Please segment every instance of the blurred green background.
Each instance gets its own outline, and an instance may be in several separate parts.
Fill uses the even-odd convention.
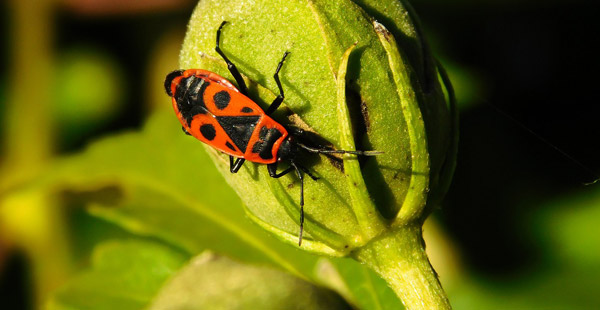
[[[191,140],[171,141],[160,133],[179,130],[162,86],[164,75],[177,67],[178,51],[195,1],[140,1],[14,0],[1,3],[0,98],[0,300],[2,309],[42,309],[50,297],[58,305],[65,302],[69,287],[81,287],[79,272],[96,268],[111,255],[138,252],[138,243],[113,244],[114,240],[135,240],[152,243],[149,253],[164,253],[173,272],[152,278],[153,286],[144,291],[147,300],[186,260],[207,249],[234,257],[247,255],[241,250],[231,250],[245,235],[236,234],[219,249],[204,245],[223,236],[201,231],[189,238],[195,222],[184,224],[180,232],[162,231],[164,217],[189,218],[188,209],[165,210],[151,204],[164,198],[145,198],[149,185],[140,186],[134,176],[150,169],[136,166],[136,158],[145,158],[147,166],[158,167],[157,179],[176,179],[178,149],[195,148],[188,156],[207,157]],[[600,171],[598,146],[600,105],[595,91],[599,66],[600,5],[595,1],[457,1],[413,0],[435,54],[447,68],[457,92],[461,118],[459,158],[454,183],[442,209],[435,212],[425,229],[430,256],[455,309],[599,309],[600,301],[600,185],[583,185],[596,177],[546,144],[545,139],[594,171]],[[262,255],[260,251],[247,262],[274,261],[288,271],[323,266],[308,256],[285,266],[298,253],[263,236],[254,240],[280,255]],[[232,192],[213,171],[216,186],[210,189],[216,194],[200,202],[209,207],[192,207],[206,217],[220,194]],[[244,221],[237,197],[227,203],[237,206],[235,215],[221,214],[225,219],[237,216]],[[182,192],[194,193],[194,185],[181,185]],[[125,213],[105,207],[126,204]],[[245,223],[239,228],[252,234],[253,224]],[[332,262],[345,278],[343,262]],[[514,119],[543,138],[539,139],[517,124]],[[115,136],[86,149],[89,144],[107,136]],[[119,170],[131,177],[113,180]],[[305,275],[312,283],[319,276]]]

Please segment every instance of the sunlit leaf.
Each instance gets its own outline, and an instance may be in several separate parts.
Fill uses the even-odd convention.
[[[92,256],[92,268],[74,277],[55,294],[48,304],[48,310],[87,309],[119,309],[123,310],[134,309],[140,309],[147,305],[167,278],[173,274],[183,265],[187,258],[184,254],[171,248],[155,243],[129,240],[105,242],[96,248]]]
[[[68,199],[89,203],[91,213],[126,229],[135,234],[158,238],[181,249],[188,255],[195,255],[207,249],[235,258],[243,262],[265,264],[277,267],[314,283],[322,283],[337,291],[340,286],[332,285],[316,266],[317,257],[280,242],[251,222],[244,215],[244,209],[238,197],[227,185],[198,142],[182,133],[174,116],[167,114],[155,114],[143,130],[137,133],[127,133],[104,139],[90,146],[85,152],[61,160],[47,173],[37,186],[59,194]],[[341,281],[352,288],[344,297],[367,309],[372,309],[374,304],[394,302],[388,299],[393,293],[382,280],[376,281],[372,291],[364,290],[352,283],[363,283],[366,275],[377,277],[363,266],[351,261],[353,272],[341,271]],[[334,273],[338,273],[338,262],[334,261],[331,266]]]
[[[355,260],[347,259],[324,259],[320,261],[317,267],[317,274],[320,280],[332,287],[348,300],[360,309],[371,309],[375,310],[392,309],[404,309],[403,305],[396,295],[393,290],[388,287],[386,282],[382,279],[373,271],[361,265]]]
[[[340,297],[332,291],[312,284],[272,268],[247,265],[209,253],[204,253],[194,259],[174,276],[161,290],[150,308],[152,310],[217,309],[227,310],[246,309],[349,309],[348,304]]]
[[[303,253],[272,238],[245,218],[242,206],[238,197],[226,184],[211,162],[198,141],[183,134],[174,115],[158,114],[151,118],[143,133],[128,133],[106,139],[89,147],[83,154],[65,159],[47,174],[43,181],[56,191],[69,191],[73,195],[78,192],[91,202],[91,212],[115,223],[135,233],[159,237],[193,254],[198,253],[207,248],[252,262],[271,263],[297,274],[311,265],[314,257]]]

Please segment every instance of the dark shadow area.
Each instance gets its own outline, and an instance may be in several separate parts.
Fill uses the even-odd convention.
[[[600,152],[596,139],[600,134],[600,129],[597,125],[600,108],[596,91],[600,49],[595,42],[600,29],[599,6],[593,2],[561,3],[546,4],[541,6],[525,3],[521,5],[472,3],[451,6],[431,1],[414,2],[438,57],[474,71],[485,80],[487,91],[473,102],[462,102],[459,155],[455,178],[441,216],[446,227],[457,241],[467,265],[485,273],[505,276],[529,269],[544,261],[538,242],[525,221],[540,206],[556,197],[584,187],[583,183],[592,181],[594,177],[507,117],[496,111],[496,107],[594,171],[600,171],[597,159]]]
[[[6,257],[1,270],[0,271],[0,299],[2,302],[2,309],[11,310],[33,309],[31,302],[32,299],[29,290],[31,288],[29,268],[24,254],[18,251],[15,251]]]

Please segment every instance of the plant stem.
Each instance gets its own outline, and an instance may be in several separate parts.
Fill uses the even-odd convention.
[[[10,66],[8,98],[2,123],[3,129],[2,143],[4,153],[0,155],[1,160],[0,173],[0,195],[2,199],[0,207],[0,238],[8,239],[7,243],[12,244],[26,252],[33,279],[35,304],[31,308],[42,309],[50,293],[60,285],[71,271],[69,266],[71,255],[67,236],[64,211],[52,200],[28,186],[22,185],[38,177],[55,152],[55,125],[52,118],[52,90],[54,71],[53,41],[54,37],[53,20],[55,1],[49,0],[28,1],[14,0],[9,2],[11,34]]]
[[[355,259],[367,265],[378,273],[385,280],[396,293],[407,309],[451,309],[448,299],[426,254],[420,225],[400,226],[392,232],[375,239],[353,254]]]

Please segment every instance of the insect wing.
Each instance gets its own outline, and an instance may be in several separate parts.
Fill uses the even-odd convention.
[[[194,73],[197,77],[201,78],[210,85],[205,87],[201,96],[195,104],[204,106],[205,113],[199,113],[194,115],[191,122],[189,131],[193,136],[223,152],[238,157],[244,157],[248,143],[257,125],[264,116],[263,110],[250,99],[239,92],[233,85],[223,78],[211,72]]]

